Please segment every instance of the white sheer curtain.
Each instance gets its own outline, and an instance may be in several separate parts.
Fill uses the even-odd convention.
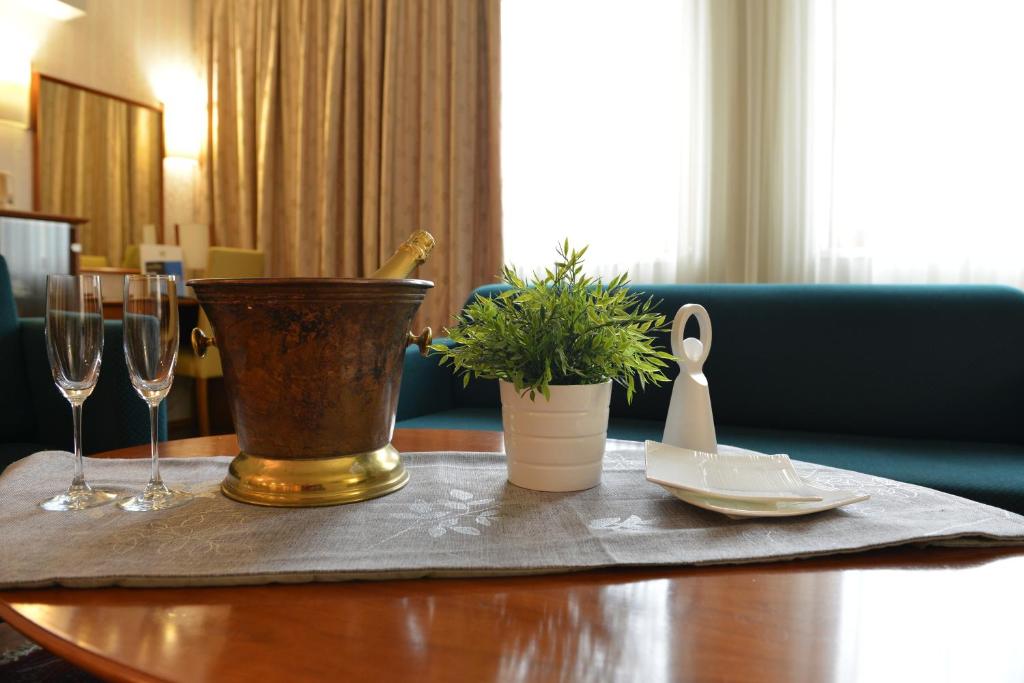
[[[698,22],[693,29],[707,38],[684,65],[692,80],[703,84],[691,101],[702,124],[700,136],[687,152],[692,157],[691,204],[702,209],[688,215],[682,230],[698,248],[691,279],[702,281],[750,282],[799,281],[807,277],[808,246],[807,181],[811,174],[807,115],[813,91],[807,70],[811,0],[692,0]]]
[[[1024,89],[1021,84],[1024,61],[1024,2],[1011,0],[834,0],[816,3],[813,38],[816,125],[810,132],[816,163],[810,219],[815,250],[812,276],[819,281],[889,282],[997,282],[1024,286]]]
[[[1024,286],[1024,91],[1017,83],[1024,58],[1024,3],[1014,0],[709,0],[607,2],[517,0],[503,3],[503,170],[506,260],[530,267],[550,261],[551,245],[563,236],[591,244],[592,263],[602,274],[628,267],[635,281],[833,282],[1002,282]]]
[[[804,180],[808,141],[805,133],[808,0],[533,0],[517,0],[502,4],[502,170],[506,260],[529,270],[550,263],[554,244],[566,235],[576,244],[590,244],[589,269],[605,275],[628,269],[635,282],[796,280],[807,272]]]

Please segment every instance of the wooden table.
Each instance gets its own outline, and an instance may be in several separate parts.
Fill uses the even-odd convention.
[[[808,561],[743,566],[602,571],[536,577],[394,581],[229,588],[0,591],[0,616],[50,650],[108,679],[128,681],[446,680],[463,682],[572,680],[703,681],[1023,681],[1024,659],[1019,623],[1024,610],[1024,550],[908,549]],[[398,430],[394,443],[401,450],[502,450],[501,433],[416,430]],[[232,435],[169,442],[162,451],[171,456],[230,454],[238,449]],[[111,458],[145,456],[146,446],[110,453]]]

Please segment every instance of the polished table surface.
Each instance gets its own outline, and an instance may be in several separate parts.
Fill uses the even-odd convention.
[[[139,681],[451,680],[460,682],[573,680],[702,681],[1024,681],[1020,623],[1024,610],[1024,551],[914,548],[805,561],[741,566],[606,570],[548,576],[475,579],[442,579],[221,588],[129,589],[50,589],[0,592],[0,616],[51,651],[111,680]],[[397,430],[394,444],[403,451],[449,450],[502,451],[501,433],[417,430]],[[224,455],[238,451],[232,435],[168,442],[161,449],[168,456]],[[141,457],[147,446],[109,453],[113,457]]]

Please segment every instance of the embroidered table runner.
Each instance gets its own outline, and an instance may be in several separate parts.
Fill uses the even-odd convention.
[[[575,493],[539,493],[507,484],[503,455],[472,453],[403,453],[412,480],[402,491],[366,502],[325,508],[281,509],[258,507],[231,501],[218,492],[230,457],[169,459],[160,464],[166,482],[193,491],[197,498],[188,506],[152,513],[127,513],[111,505],[73,513],[45,512],[37,504],[66,485],[73,469],[70,453],[42,452],[13,464],[0,477],[0,588],[49,586],[198,586],[446,576],[483,576],[562,572],[609,566],[676,565],[755,562],[808,557],[915,543],[946,545],[1011,545],[1024,543],[1024,517],[933,490],[853,472],[796,462],[798,472],[816,482],[871,493],[870,501],[805,517],[735,520],[685,504],[645,479],[642,452],[612,450],[607,453],[601,486]],[[136,490],[148,475],[148,460],[88,460],[85,470],[92,484]]]

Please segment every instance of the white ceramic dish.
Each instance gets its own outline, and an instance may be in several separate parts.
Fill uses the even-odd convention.
[[[682,491],[716,499],[767,503],[784,502],[819,502],[823,500],[822,490],[808,485],[796,472],[787,455],[769,455],[727,446],[719,446],[719,453],[707,453],[647,440],[645,444],[647,480]]]
[[[763,502],[728,500],[700,495],[667,486],[662,487],[681,500],[701,508],[720,513],[736,518],[759,517],[786,517],[810,514],[832,509],[867,500],[870,495],[846,490],[834,490],[807,484],[812,488],[820,492],[821,500],[806,502]]]

